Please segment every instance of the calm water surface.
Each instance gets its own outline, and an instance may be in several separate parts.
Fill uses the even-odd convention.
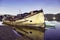
[[[45,40],[60,40],[60,22],[56,22],[56,21],[52,23],[55,23],[55,27],[54,28],[50,28],[46,30],[45,31]]]
[[[51,22],[55,24],[55,27],[51,28],[49,28],[46,30],[45,31],[45,38],[43,39],[48,40],[60,40],[60,22],[52,21]],[[1,21],[0,24],[1,25],[3,25]]]

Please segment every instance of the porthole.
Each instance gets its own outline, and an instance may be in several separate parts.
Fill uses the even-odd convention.
[[[32,34],[31,30],[30,33],[31,34]]]
[[[29,21],[32,22],[32,20]]]

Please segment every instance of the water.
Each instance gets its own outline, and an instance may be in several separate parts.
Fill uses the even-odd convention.
[[[55,22],[55,28],[50,28],[46,30],[45,31],[45,40],[60,40],[60,22],[56,22],[55,20],[54,24]]]
[[[3,25],[1,21],[0,20],[0,25]]]
[[[48,40],[60,40],[60,22],[52,21],[50,22],[55,24],[55,27],[51,28],[50,27],[46,30],[45,31],[45,36],[44,34],[45,38],[43,39]],[[1,25],[3,25],[1,21],[0,24]],[[16,32],[16,34],[17,34],[17,33]]]

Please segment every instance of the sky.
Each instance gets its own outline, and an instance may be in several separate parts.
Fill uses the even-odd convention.
[[[43,9],[45,15],[46,14],[55,14],[60,13],[60,0],[0,0],[0,15],[7,14],[15,15],[23,13],[32,11],[37,10]]]

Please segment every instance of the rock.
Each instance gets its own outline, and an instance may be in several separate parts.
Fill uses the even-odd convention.
[[[0,26],[0,40],[24,40],[22,36],[19,36],[15,34],[12,30],[14,30],[10,27],[6,26]]]

